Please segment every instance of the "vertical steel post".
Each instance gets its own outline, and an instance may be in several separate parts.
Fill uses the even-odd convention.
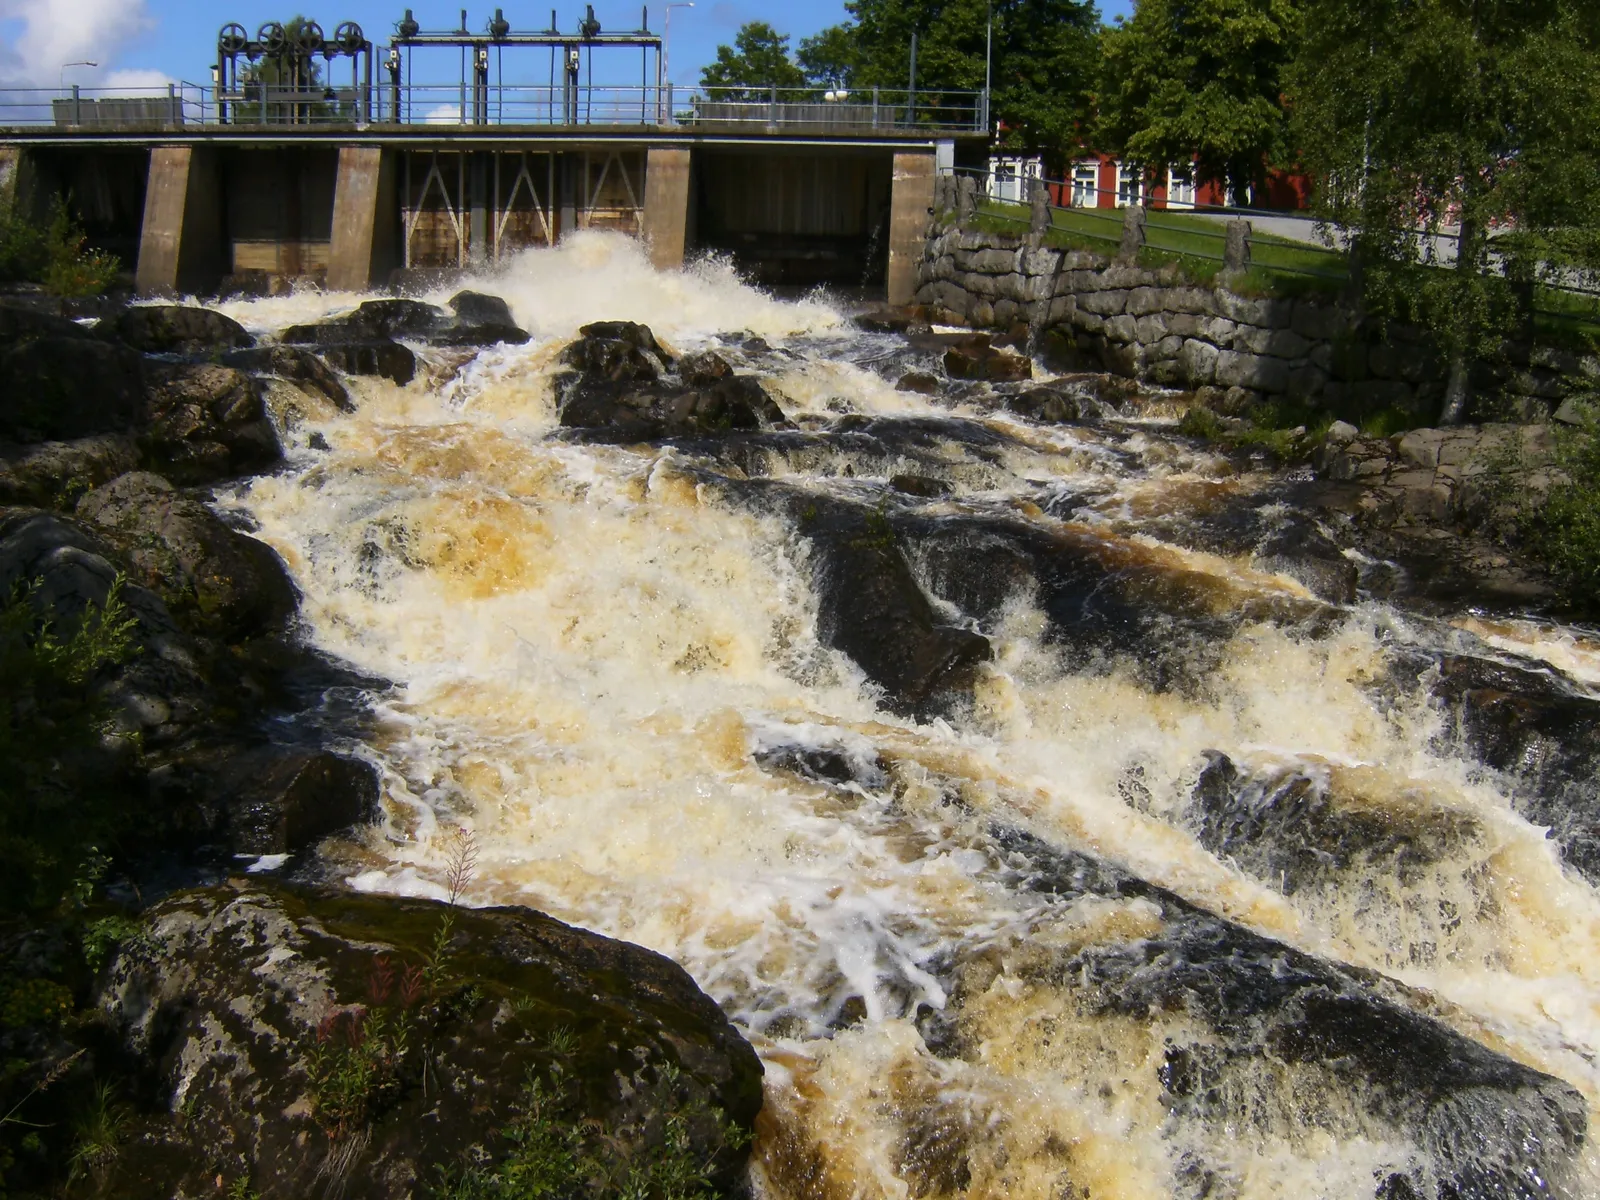
[[[918,38],[917,34],[914,30],[911,35],[910,48],[910,66],[907,112],[907,124],[914,124],[916,99],[916,77]]]
[[[81,107],[80,86],[75,83],[72,87],[73,113],[72,123],[76,127],[82,125],[81,112]]]

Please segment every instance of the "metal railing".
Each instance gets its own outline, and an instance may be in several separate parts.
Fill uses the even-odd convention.
[[[141,130],[222,124],[283,127],[356,126],[682,127],[717,132],[790,133],[851,136],[876,133],[984,133],[988,124],[987,94],[980,92],[915,92],[879,88],[848,93],[809,88],[727,88],[538,84],[392,83],[367,87],[293,87],[246,80],[231,92],[185,82],[150,88],[0,89],[0,128],[49,127],[65,130]]]

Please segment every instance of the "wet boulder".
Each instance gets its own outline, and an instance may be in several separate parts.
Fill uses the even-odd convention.
[[[897,381],[895,386],[897,391],[926,395],[938,395],[942,388],[942,382],[938,376],[929,371],[913,370],[904,373]]]
[[[324,346],[369,345],[397,341],[412,341],[441,346],[486,346],[504,342],[521,344],[530,336],[516,326],[503,299],[465,291],[452,298],[449,311],[415,299],[391,298],[365,301],[350,313],[315,324],[294,325],[284,331],[281,342]]]
[[[929,499],[944,498],[953,492],[951,485],[942,480],[930,476],[906,473],[900,473],[891,477],[889,481],[890,487],[903,494]]]
[[[222,365],[245,371],[271,375],[289,381],[307,392],[325,398],[341,411],[350,412],[355,410],[347,388],[325,361],[314,354],[297,346],[281,344],[233,351],[222,356]],[[400,383],[408,382],[414,372],[414,357],[402,347],[409,368]],[[351,371],[350,374],[373,373],[389,375],[386,371],[365,372]]]
[[[1029,420],[1044,423],[1067,423],[1103,415],[1100,406],[1094,400],[1066,388],[1043,386],[1006,396],[1002,402],[1005,409]]]
[[[1030,592],[1048,621],[1046,638],[1060,649],[1071,670],[1104,670],[1114,663],[1127,664],[1146,685],[1160,691],[1201,687],[1236,629],[1255,620],[1312,628],[1330,616],[1320,604],[1274,590],[1255,591],[1190,566],[1178,556],[1097,527],[1065,523],[1053,529],[1020,520],[963,514],[927,517],[909,513],[894,522],[914,551],[920,574],[934,594],[981,624],[992,619],[1012,595]]]
[[[979,665],[993,656],[987,637],[941,619],[914,577],[894,526],[884,512],[828,498],[807,496],[793,501],[801,530],[814,547],[817,585],[821,599],[820,630],[824,642],[848,655],[885,694],[885,705],[900,712],[931,715],[971,689]]]
[[[182,893],[154,907],[102,977],[97,1003],[108,1032],[138,1071],[144,1103],[131,1120],[115,1165],[115,1194],[133,1200],[216,1194],[218,1182],[273,1200],[323,1194],[331,1178],[346,1200],[386,1200],[450,1177],[483,1180],[517,1158],[532,1132],[574,1152],[537,1161],[554,1196],[616,1191],[631,1169],[708,1167],[713,1189],[723,1193],[739,1178],[747,1153],[727,1127],[748,1129],[761,1106],[761,1064],[751,1048],[680,967],[647,950],[566,926],[529,909],[464,909],[420,900],[290,888],[238,879],[229,886]]]
[[[999,382],[1024,380],[1032,378],[1032,362],[1027,356],[993,346],[986,334],[964,338],[944,351],[943,364],[947,374],[951,379]]]
[[[281,625],[294,610],[297,595],[281,561],[267,545],[230,528],[205,505],[154,474],[133,471],[91,491],[78,505],[77,517],[120,549],[138,582],[162,594],[171,609],[191,612],[199,626],[233,640],[252,636]]]
[[[582,327],[579,338],[564,349],[561,360],[569,369],[557,377],[561,425],[613,440],[641,440],[787,427],[787,419],[756,377],[736,374],[726,360],[709,351],[676,358],[659,345],[648,327],[630,322],[599,322]]]
[[[1355,781],[1337,768],[1314,772],[1272,766],[1258,771],[1241,769],[1229,756],[1213,751],[1195,784],[1183,820],[1204,848],[1290,896],[1303,892],[1359,889],[1365,897],[1364,919],[1375,924],[1419,887],[1431,894],[1447,894],[1457,880],[1471,891],[1471,878],[1495,847],[1479,820],[1469,812],[1428,804],[1407,805],[1404,797],[1386,796],[1381,803],[1363,795]],[[1433,923],[1425,910],[1403,924],[1424,930],[1426,944],[1411,945],[1408,952],[1413,963],[1431,959],[1448,935],[1442,926],[1454,923],[1445,917]]]
[[[1577,1089],[1470,1040],[1427,1013],[1428,998],[1383,977],[1310,955],[1211,914],[1094,856],[1054,847],[1019,829],[996,829],[998,849],[1018,886],[1070,907],[1087,900],[1086,912],[1105,911],[1106,901],[1122,908],[1136,930],[1032,948],[1021,982],[1023,987],[1054,994],[1074,1019],[1153,1024],[1163,1052],[1153,1068],[1174,1127],[1201,1151],[1211,1134],[1279,1143],[1287,1131],[1326,1131],[1393,1147],[1369,1194],[1449,1200],[1561,1196],[1577,1173],[1587,1136],[1587,1106]],[[958,1031],[970,984],[961,982],[952,1006]],[[993,978],[992,966],[972,976],[980,988]]]
[[[7,446],[0,443],[0,505],[31,505],[43,507],[72,507],[85,491],[137,467],[140,455],[133,436],[125,434],[108,434],[69,441]]]
[[[190,747],[156,783],[166,807],[189,814],[204,841],[224,847],[230,857],[289,855],[311,848],[324,838],[375,819],[379,809],[379,779],[372,765],[347,755],[313,747],[287,746],[220,738]]]
[[[255,339],[237,321],[214,309],[177,305],[137,305],[127,309],[97,330],[144,353],[172,354],[188,357],[200,357],[255,345]]]
[[[673,358],[658,344],[649,327],[634,322],[606,321],[588,324],[580,329],[578,339],[562,350],[561,361],[591,378],[598,378],[613,383],[655,383],[670,367]]]
[[[463,290],[447,302],[455,318],[452,324],[434,334],[431,340],[436,344],[458,346],[481,346],[499,344],[521,344],[529,341],[529,334],[517,325],[506,301],[501,297]]]
[[[71,634],[89,608],[104,609],[115,588],[128,615],[134,619],[133,638],[137,651],[103,682],[104,697],[118,714],[116,724],[125,731],[141,730],[148,736],[162,729],[174,733],[209,720],[215,701],[202,676],[200,647],[183,631],[158,593],[126,577],[125,565],[111,545],[78,522],[37,509],[0,509],[0,595],[23,589],[31,606],[62,636]]]
[[[68,319],[10,306],[0,306],[0,439],[32,443],[125,432],[140,419],[145,393],[145,365],[143,357],[131,347],[99,338],[93,332]]]
[[[407,385],[415,376],[417,368],[416,355],[409,347],[399,342],[380,341],[376,342],[319,345],[317,352],[327,364],[349,375],[384,378],[399,386]]]
[[[401,338],[422,341],[449,322],[448,314],[436,306],[412,299],[387,298],[362,302],[353,312],[316,323],[289,326],[279,337],[282,342],[292,344],[336,345],[353,343],[390,341]]]
[[[262,381],[228,366],[154,362],[149,363],[150,386],[139,440],[146,464],[176,482],[187,484],[211,482],[260,471],[279,462],[282,450],[264,404]]]
[[[1508,777],[1514,806],[1531,822],[1549,828],[1567,864],[1592,883],[1600,884],[1600,702],[1582,693],[1555,671],[1470,655],[1450,654],[1437,657],[1395,654],[1388,684],[1406,690],[1424,681],[1433,700],[1449,716],[1442,736],[1448,747],[1465,752]]]

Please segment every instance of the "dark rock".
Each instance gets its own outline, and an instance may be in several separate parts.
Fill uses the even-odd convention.
[[[800,511],[800,528],[816,549],[815,570],[821,600],[820,629],[823,641],[850,656],[873,683],[885,689],[887,706],[902,712],[930,713],[971,687],[977,666],[992,656],[988,639],[972,631],[942,623],[917,582],[900,547],[899,535],[885,514],[861,506],[828,499],[807,497]]]
[[[149,911],[141,938],[125,942],[99,988],[98,1005],[153,1102],[132,1123],[116,1163],[117,1196],[135,1200],[215,1194],[218,1179],[239,1180],[265,1197],[322,1195],[330,1177],[347,1200],[386,1200],[465,1165],[474,1146],[493,1163],[511,1148],[499,1133],[527,1103],[530,1080],[540,1081],[545,1116],[586,1134],[606,1162],[620,1169],[666,1153],[670,1129],[681,1127],[693,1162],[707,1162],[719,1192],[735,1184],[747,1154],[725,1144],[719,1115],[747,1129],[760,1109],[762,1068],[754,1052],[680,967],[647,950],[569,927],[525,908],[453,909],[426,901],[287,888],[238,880],[232,886],[178,894]],[[323,1079],[357,1044],[386,1051],[366,1090],[342,1096]],[[439,975],[423,976],[439,930],[447,937]]]
[[[400,338],[421,340],[452,323],[450,317],[436,306],[412,299],[388,298],[364,302],[351,313],[314,324],[291,326],[282,332],[280,341],[292,344],[338,345],[365,342],[385,342]]]
[[[135,471],[90,492],[78,505],[77,516],[122,551],[137,581],[159,592],[174,611],[191,612],[201,629],[232,639],[250,637],[280,625],[294,610],[297,595],[281,561],[267,545],[229,528],[206,506],[155,475]]]
[[[896,390],[925,395],[938,395],[943,383],[938,376],[926,371],[912,370],[902,375],[896,384]]]
[[[1377,975],[1322,960],[1226,921],[1088,854],[1057,849],[1022,831],[1001,828],[994,834],[1019,886],[1066,901],[1088,896],[1148,903],[1160,916],[1134,936],[1040,952],[1029,979],[1069,996],[1073,1011],[1088,1017],[1170,1024],[1158,1077],[1173,1122],[1190,1125],[1199,1145],[1208,1129],[1229,1137],[1253,1127],[1264,1137],[1282,1138],[1284,1122],[1316,1131],[1348,1118],[1350,1097],[1357,1096],[1363,1137],[1409,1142],[1419,1150],[1406,1181],[1415,1196],[1464,1199],[1559,1196],[1546,1182],[1570,1176],[1587,1137],[1587,1109],[1576,1088],[1486,1048],[1417,1009],[1429,1000]],[[993,969],[976,973],[980,993]],[[966,997],[958,987],[953,1004],[958,1012]]]
[[[453,328],[434,335],[433,344],[464,346],[527,343],[530,335],[517,325],[505,300],[499,297],[464,290],[453,297],[448,303],[456,318]]]
[[[684,356],[678,363],[678,371],[681,379],[691,387],[704,387],[713,386],[734,375],[733,369],[722,357],[711,352],[700,352]]]
[[[561,361],[591,376],[597,376],[611,382],[656,382],[667,368],[671,359],[658,344],[647,326],[631,322],[596,322],[582,327],[578,339],[563,350]]]
[[[1149,688],[1160,690],[1201,686],[1233,631],[1245,622],[1268,621],[1312,629],[1332,618],[1332,611],[1312,601],[1225,585],[1207,572],[1186,568],[1136,541],[1104,531],[1066,525],[1051,531],[1020,521],[962,514],[927,518],[911,513],[896,524],[916,548],[919,570],[932,592],[981,624],[993,618],[1012,594],[1030,590],[1048,619],[1048,639],[1059,646],[1071,670],[1096,670],[1112,662],[1126,662]]]
[[[168,353],[194,357],[227,350],[253,346],[256,340],[233,319],[213,309],[176,305],[140,305],[127,309],[116,318],[105,331],[112,337],[145,353]]]
[[[953,490],[949,484],[941,480],[928,476],[902,473],[892,476],[889,481],[890,486],[896,490],[905,494],[926,498],[940,498],[950,495]]]
[[[452,313],[415,299],[391,298],[363,302],[354,312],[316,324],[290,326],[279,339],[285,343],[336,346],[389,343],[401,339],[443,346],[480,346],[504,342],[525,343],[530,335],[516,326],[503,300],[473,292],[461,292],[451,300]]]
[[[398,342],[374,342],[318,346],[318,353],[326,362],[350,375],[373,376],[387,379],[399,386],[404,386],[414,378],[416,371],[416,356],[410,348]]]
[[[304,390],[323,396],[343,412],[356,411],[347,389],[333,370],[316,354],[293,345],[273,345],[234,351],[222,356],[221,364],[241,370],[270,374],[294,383]],[[410,372],[414,373],[414,357],[403,347],[399,347],[410,366]],[[348,371],[352,374],[389,374],[383,371],[364,372]],[[406,373],[400,384],[409,381],[412,373]],[[399,356],[395,356],[395,364],[399,365]]]
[[[137,446],[131,435],[107,434],[68,442],[47,442],[29,446],[0,447],[0,505],[29,505],[45,507],[70,507],[88,490],[137,467],[139,458]]]
[[[926,309],[913,310],[884,308],[858,314],[852,318],[852,324],[858,329],[869,332],[906,333],[928,332],[930,328],[925,318]]]
[[[29,602],[63,634],[75,627],[89,607],[103,608],[120,572],[113,550],[74,521],[32,508],[0,508],[0,595],[10,596],[17,588],[29,589]],[[124,588],[123,601],[147,633],[161,635],[175,633],[177,629],[163,601],[149,589],[135,585]]]
[[[146,412],[147,422],[139,437],[146,463],[176,482],[186,484],[210,482],[258,471],[279,462],[282,451],[264,405],[261,382],[232,367],[154,362],[149,364],[150,386]]]
[[[31,509],[0,509],[0,595],[25,587],[30,604],[62,636],[70,635],[89,608],[103,609],[125,568],[109,545],[72,520]],[[121,587],[121,600],[136,623],[132,634],[139,651],[105,682],[105,698],[120,713],[119,724],[125,731],[191,727],[206,720],[214,702],[201,673],[197,646],[178,626],[159,594],[130,580]]]
[[[563,350],[562,361],[574,369],[557,376],[561,424],[617,440],[646,440],[788,426],[785,416],[755,377],[735,375],[725,360],[712,353],[690,355],[675,363],[658,344],[648,327],[629,322],[602,322],[584,326],[578,339]]]
[[[1084,406],[1081,398],[1062,389],[1039,387],[1005,398],[1004,406],[1007,410],[1031,420],[1047,423],[1066,423],[1079,420],[1084,414]]]
[[[1591,883],[1600,885],[1600,702],[1576,691],[1570,683],[1551,670],[1521,667],[1476,656],[1451,654],[1438,658],[1396,655],[1390,669],[1402,693],[1424,679],[1434,700],[1446,712],[1446,739],[1510,778],[1513,804],[1531,823],[1547,827],[1560,846],[1563,860]]]
[[[1272,769],[1258,776],[1243,774],[1228,756],[1213,751],[1193,790],[1185,821],[1207,849],[1290,896],[1309,888],[1333,885],[1357,889],[1368,898],[1363,911],[1376,922],[1387,896],[1401,896],[1423,884],[1425,874],[1444,863],[1452,876],[1466,875],[1463,858],[1476,852],[1480,858],[1488,853],[1481,823],[1467,813],[1438,808],[1413,810],[1400,806],[1375,806],[1341,794],[1323,772],[1315,776],[1296,770]],[[1422,965],[1438,946],[1413,946],[1414,961]]]
[[[943,359],[944,370],[951,378],[966,380],[984,380],[995,382],[1024,380],[1032,377],[1032,362],[1026,356],[996,348],[986,336],[965,338],[946,349]]]
[[[124,432],[139,419],[145,391],[144,360],[135,349],[101,339],[71,320],[16,307],[0,306],[0,438],[22,442],[77,439],[102,434]]]
[[[640,323],[627,321],[598,321],[580,327],[579,333],[581,339],[604,341],[622,341],[663,359],[671,357],[667,351],[659,345],[649,327]]]
[[[371,764],[325,751],[269,746],[227,753],[210,782],[226,816],[229,848],[236,854],[284,854],[306,849],[330,835],[374,819],[379,809],[379,780]]]

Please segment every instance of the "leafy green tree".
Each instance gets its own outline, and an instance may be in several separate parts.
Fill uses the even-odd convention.
[[[1267,165],[1286,159],[1288,119],[1282,102],[1282,79],[1299,43],[1299,0],[1140,0],[1130,21],[1106,29],[1103,35],[1097,131],[1100,146],[1155,169],[1196,160],[1199,179],[1224,183],[1236,195],[1263,179]]]
[[[287,50],[282,56],[274,58],[265,57],[246,66],[240,74],[245,82],[264,82],[276,86],[294,83],[307,90],[320,86],[322,81],[322,67],[316,56],[303,53],[298,47],[298,36],[310,19],[298,14],[284,24],[287,43]]]
[[[1527,318],[1538,278],[1600,261],[1600,3],[1593,0],[1305,0],[1305,38],[1289,80],[1296,144],[1316,182],[1320,215],[1346,230],[1365,303],[1375,313],[1426,322],[1438,337],[1450,365],[1441,421],[1463,420],[1469,400],[1469,365],[1475,357],[1494,355],[1518,322]],[[1431,234],[1453,224],[1460,235],[1444,254]]]
[[[815,85],[830,88],[850,88],[854,86],[859,67],[859,48],[847,25],[835,25],[826,28],[814,36],[803,38],[796,57],[808,80]]]
[[[719,45],[715,61],[701,71],[701,85],[705,87],[742,89],[740,99],[761,99],[770,88],[797,88],[806,86],[805,74],[789,55],[789,35],[778,33],[768,22],[752,21],[744,24],[737,33],[734,46]]]
[[[802,61],[817,79],[822,66],[848,68],[848,86],[906,90],[910,81],[910,45],[913,31],[918,37],[916,90],[934,107],[941,91],[979,91],[985,84],[986,33],[991,15],[993,25],[991,118],[1002,125],[1002,143],[1010,149],[1043,153],[1058,166],[1082,144],[1088,131],[1084,126],[1097,62],[1096,38],[1100,15],[1091,0],[993,0],[992,6],[985,0],[848,0],[845,6],[852,19],[806,40]]]

